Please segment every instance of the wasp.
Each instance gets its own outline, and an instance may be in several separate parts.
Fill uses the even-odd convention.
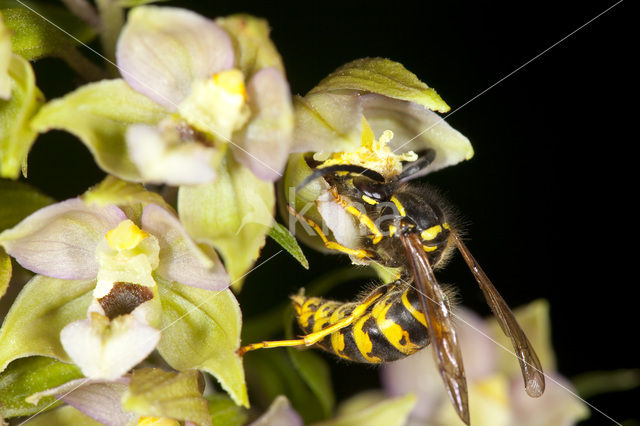
[[[434,270],[446,261],[453,250],[458,250],[473,274],[504,333],[510,338],[519,361],[527,394],[537,398],[544,392],[545,380],[540,362],[531,344],[506,303],[464,243],[445,204],[434,191],[414,182],[434,160],[436,152],[428,148],[415,160],[404,164],[401,172],[389,177],[374,169],[355,164],[318,165],[299,187],[303,187],[316,179],[323,179],[327,184],[334,203],[340,206],[358,222],[365,234],[356,249],[329,239],[318,224],[289,207],[289,212],[311,226],[322,240],[326,248],[347,254],[353,258],[374,262],[401,271],[394,282],[376,287],[357,302],[343,303],[299,294],[292,297],[299,325],[305,335],[298,339],[260,342],[241,347],[239,354],[255,349],[288,346],[315,346],[349,360],[368,363],[383,363],[403,358],[427,346],[432,346],[439,371],[450,399],[461,419],[469,425],[468,393],[464,368],[455,328],[452,323],[452,309],[449,296],[437,280]]]

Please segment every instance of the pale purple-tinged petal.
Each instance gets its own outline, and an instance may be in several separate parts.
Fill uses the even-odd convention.
[[[269,67],[259,71],[252,77],[247,86],[247,94],[252,113],[252,117],[248,124],[241,131],[234,135],[234,154],[236,158],[262,180],[274,181],[280,178],[289,153],[294,123],[293,109],[289,86],[283,74],[277,68]]]
[[[150,98],[171,111],[176,111],[177,106],[190,92],[192,82],[197,79],[205,79],[217,72],[232,68],[234,61],[233,47],[228,34],[212,21],[186,9],[167,7],[145,6],[136,8],[131,11],[118,41],[116,55],[118,65],[123,77],[132,88]]]
[[[430,147],[436,151],[436,156],[434,162],[417,176],[421,176],[432,171],[456,164],[473,156],[473,149],[469,141],[466,137],[446,123],[443,118],[436,113],[420,105],[411,102],[394,99],[375,94],[367,94],[360,97],[363,108],[363,113],[378,138],[384,130],[393,130],[394,138],[390,141],[390,146],[397,155],[411,150],[418,152]]]
[[[142,228],[156,237],[160,244],[160,261],[156,273],[165,279],[178,282],[182,284],[204,289],[218,291],[223,290],[229,286],[230,280],[220,260],[214,251],[207,253],[203,252],[189,236],[177,217],[165,209],[155,204],[148,204],[144,209],[141,220]]]
[[[122,397],[127,389],[130,379],[124,377],[113,381],[109,381],[83,378],[70,381],[60,386],[29,396],[27,400],[35,404],[42,397],[53,395],[90,417],[107,426],[120,426],[125,425],[137,415],[124,411],[121,404]]]
[[[139,320],[139,315],[129,314],[119,316],[110,321],[107,317],[94,313],[89,313],[89,319],[72,322],[61,330],[60,340],[66,352],[81,369],[84,375],[90,378],[113,380],[119,378],[149,355],[156,347],[160,339],[160,331]],[[137,308],[143,309],[144,304]]]
[[[587,406],[578,396],[574,388],[565,378],[556,374],[547,376],[546,386],[544,394],[538,398],[530,398],[522,388],[522,378],[516,377],[511,381],[510,392],[513,417],[513,425],[522,426],[570,426],[589,416],[589,410]]]
[[[285,396],[279,395],[270,406],[267,412],[249,425],[250,426],[303,426],[303,422],[300,416],[292,407],[288,400]]]
[[[0,245],[24,267],[39,274],[62,279],[87,279],[97,277],[98,263],[96,257],[96,247],[107,232],[117,226],[127,215],[115,205],[98,206],[85,204],[79,197],[45,207],[32,214],[13,228],[0,234]]]

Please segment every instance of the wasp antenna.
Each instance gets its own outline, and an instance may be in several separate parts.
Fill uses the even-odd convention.
[[[301,189],[313,181],[321,177],[338,172],[345,172],[355,174],[359,174],[369,178],[377,182],[384,182],[385,178],[379,173],[373,170],[361,166],[344,164],[345,165],[340,164],[316,169],[296,187],[297,190]]]
[[[422,176],[423,173],[420,173],[434,161],[436,153],[434,149],[428,149],[421,152],[419,158],[415,161],[407,165],[404,169],[397,177],[397,181],[405,182],[416,178]]]

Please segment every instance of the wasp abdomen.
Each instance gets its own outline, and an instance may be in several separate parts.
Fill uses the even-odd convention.
[[[315,345],[321,348],[351,361],[370,363],[382,363],[396,360],[412,354],[428,345],[429,341],[424,314],[417,308],[420,302],[414,289],[398,282],[374,289],[367,297],[378,292],[384,293],[364,313],[353,320],[349,325],[330,334]],[[299,324],[305,334],[317,332],[337,323],[351,315],[359,304],[358,302],[344,303],[313,297],[305,297],[300,295],[293,297]]]

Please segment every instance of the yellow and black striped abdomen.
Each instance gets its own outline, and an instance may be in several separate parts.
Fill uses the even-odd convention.
[[[420,301],[414,289],[397,281],[377,288],[362,300],[381,290],[385,294],[379,298],[361,315],[356,318],[351,324],[332,333],[315,345],[348,360],[369,363],[378,363],[394,361],[412,354],[428,345],[429,341],[425,316],[419,309]],[[358,302],[344,303],[313,297],[293,296],[299,325],[305,334],[317,332],[326,328],[349,316],[359,304]]]

